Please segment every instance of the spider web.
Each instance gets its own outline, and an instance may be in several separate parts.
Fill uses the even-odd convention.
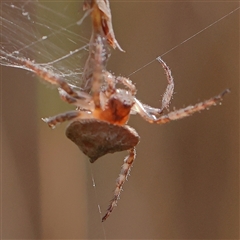
[[[42,65],[56,74],[61,76],[69,82],[76,85],[81,77],[82,69],[84,62],[83,56],[87,57],[88,41],[87,33],[83,31],[84,26],[79,26],[78,21],[83,17],[82,2],[42,2],[35,0],[33,1],[10,1],[1,3],[1,29],[0,33],[1,39],[1,52],[0,63],[1,65],[27,69],[16,61],[15,57],[20,57],[32,60]],[[90,29],[89,27],[84,29]]]

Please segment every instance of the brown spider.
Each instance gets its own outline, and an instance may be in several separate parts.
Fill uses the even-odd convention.
[[[59,87],[59,93],[62,99],[70,104],[77,106],[77,110],[67,112],[51,117],[42,119],[53,129],[57,124],[67,121],[71,121],[66,130],[67,137],[73,141],[80,149],[83,153],[89,157],[91,163],[95,162],[98,158],[108,153],[113,153],[119,151],[127,150],[129,154],[124,160],[119,176],[116,182],[116,186],[113,197],[106,213],[101,220],[103,221],[107,219],[117,204],[123,185],[129,174],[136,155],[135,147],[139,141],[139,137],[136,131],[126,124],[131,114],[138,114],[143,118],[150,123],[163,124],[168,122],[186,117],[217,104],[229,90],[227,89],[220,94],[203,102],[161,115],[164,109],[168,109],[173,94],[174,84],[170,69],[160,57],[157,58],[166,73],[168,84],[163,96],[161,108],[154,108],[142,103],[135,97],[136,93],[136,88],[129,79],[122,77],[115,77],[105,69],[103,64],[105,53],[102,37],[98,36],[94,45],[94,66],[92,78],[91,94],[82,91],[78,88],[68,84],[64,79],[57,77],[39,65],[24,59],[14,57],[15,62],[19,62],[44,80]],[[124,89],[116,87],[116,84],[122,84]],[[8,58],[13,57],[9,55]]]
[[[70,121],[70,125],[66,128],[66,135],[70,139],[78,146],[83,153],[89,157],[91,163],[95,162],[98,158],[108,153],[113,153],[119,151],[127,150],[129,154],[124,160],[119,176],[116,182],[116,186],[113,197],[106,213],[101,220],[103,221],[107,219],[117,204],[123,185],[127,178],[136,156],[135,146],[139,143],[139,136],[135,130],[126,124],[131,114],[138,114],[143,118],[150,123],[163,124],[168,122],[186,117],[217,104],[229,90],[227,89],[220,94],[203,102],[177,110],[168,113],[162,116],[164,109],[168,110],[174,89],[174,84],[170,69],[164,61],[159,57],[157,59],[162,66],[167,77],[168,84],[162,99],[162,104],[161,108],[154,108],[140,102],[136,97],[136,88],[129,79],[122,77],[117,77],[113,75],[106,70],[106,63],[110,55],[107,48],[107,43],[114,48],[118,47],[121,51],[122,50],[116,40],[113,31],[111,21],[111,15],[108,0],[102,1],[84,0],[84,9],[90,11],[93,24],[93,33],[90,41],[89,56],[84,68],[83,77],[83,87],[79,88],[69,84],[62,78],[55,75],[44,68],[42,66],[25,59],[16,57],[10,54],[7,54],[0,50],[0,52],[7,59],[12,60],[29,70],[33,72],[47,82],[57,86],[62,100],[77,106],[77,110],[64,113],[51,117],[43,119],[52,129],[58,124],[66,121]],[[124,88],[117,88],[116,84],[121,84]]]

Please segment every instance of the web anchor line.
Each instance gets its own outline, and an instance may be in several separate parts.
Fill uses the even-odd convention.
[[[157,60],[159,57],[161,58],[167,54],[171,52],[180,46],[184,44],[195,37],[203,32],[214,25],[226,18],[235,12],[240,9],[240,7],[237,7],[237,8],[228,13],[217,20],[210,24],[206,27],[194,34],[185,40],[173,47],[164,53],[158,56],[154,59],[147,63],[143,66],[134,71],[127,76],[128,77],[129,77],[136,73],[140,71]]]

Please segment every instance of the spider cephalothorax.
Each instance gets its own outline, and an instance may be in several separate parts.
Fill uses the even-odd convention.
[[[224,94],[230,91],[227,89],[218,95],[200,103],[164,114],[164,110],[169,108],[170,103],[174,90],[174,82],[169,68],[165,62],[159,57],[157,59],[164,69],[167,79],[168,84],[162,99],[162,106],[158,108],[148,106],[136,98],[136,87],[129,79],[122,77],[117,77],[113,75],[106,70],[106,63],[109,56],[107,53],[108,43],[113,47],[120,48],[114,36],[111,23],[111,16],[108,1],[84,0],[85,7],[91,14],[94,26],[89,49],[89,56],[84,68],[83,79],[84,87],[79,88],[69,84],[62,78],[58,76],[39,65],[28,60],[5,54],[6,58],[11,59],[27,68],[35,73],[45,81],[57,86],[61,99],[76,106],[76,110],[64,113],[51,117],[42,119],[53,129],[57,124],[70,120],[70,124],[67,128],[66,135],[70,139],[80,148],[83,153],[87,155],[92,163],[105,154],[120,151],[127,150],[128,154],[121,168],[121,171],[117,180],[113,198],[105,215],[103,216],[102,221],[106,220],[113,210],[117,203],[124,183],[128,176],[136,155],[135,148],[139,141],[139,137],[136,131],[126,124],[131,114],[138,114],[145,120],[150,123],[163,124],[175,120],[190,116],[195,112],[199,112],[212,106],[221,101]],[[119,85],[123,87],[118,88]]]

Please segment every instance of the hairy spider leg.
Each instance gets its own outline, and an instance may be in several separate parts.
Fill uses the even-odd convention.
[[[92,87],[93,77],[95,66],[96,51],[99,51],[97,44],[100,42],[102,44],[101,57],[101,62],[102,68],[106,68],[107,62],[111,54],[105,38],[105,37],[100,34],[95,33],[93,32],[90,40],[89,47],[89,55],[84,67],[82,75],[81,87],[84,91],[89,93],[91,91]]]
[[[162,101],[162,105],[160,109],[149,106],[145,104],[142,104],[142,105],[147,112],[152,115],[161,115],[164,109],[168,109],[169,106],[173,95],[174,89],[174,83],[170,68],[168,66],[159,56],[157,59],[159,61],[163,68],[167,77],[168,84],[166,89],[163,95]],[[135,86],[130,79],[126,78],[121,76],[116,78],[118,82],[120,82],[128,88],[131,92],[134,97],[136,94],[136,88]],[[132,112],[135,113],[134,109]]]
[[[115,49],[117,47],[119,50],[124,52],[118,43],[115,37],[112,25],[112,19],[111,12],[108,0],[103,1],[89,0],[85,0],[83,4],[83,10],[87,10],[87,11],[83,18],[79,23],[81,23],[85,16],[89,14],[91,15],[92,25],[92,33],[89,44],[89,56],[85,64],[82,76],[81,86],[86,92],[90,92],[91,90],[93,74],[93,71],[95,64],[93,60],[95,56],[94,52],[95,52],[96,41],[99,36],[102,38],[102,42],[104,49],[102,60],[102,64],[105,68],[109,58],[111,54],[109,49],[109,45]]]
[[[28,60],[10,55],[7,56],[20,64],[25,66],[30,70],[47,82],[51,83],[51,84],[59,86],[60,90],[60,95],[62,99],[68,102],[77,103],[79,104],[78,107],[86,108],[88,107],[86,99],[90,100],[91,96],[85,93],[80,91],[76,91],[65,81],[61,78],[51,73],[50,73],[44,68]],[[59,123],[61,123],[65,121],[73,120],[77,118],[92,118],[92,116],[89,112],[75,111],[71,111],[51,117],[41,119],[45,122],[52,128],[53,128]],[[86,103],[82,105],[83,104],[86,100]]]
[[[93,79],[91,91],[92,93],[93,99],[95,106],[95,108],[101,108],[100,99],[100,95],[101,87],[103,83],[104,80],[103,75],[102,55],[103,53],[103,44],[101,36],[98,36],[96,40],[96,46],[94,54],[94,60],[93,58],[94,64],[93,75]]]
[[[150,123],[163,124],[164,124],[171,121],[181,119],[190,116],[195,113],[210,108],[210,107],[215,105],[221,101],[224,95],[230,92],[230,91],[231,90],[227,89],[220,93],[220,94],[205,101],[198,103],[193,106],[190,105],[190,106],[174,111],[171,112],[158,118],[157,118],[153,115],[150,114],[138,100],[136,102],[135,111],[139,113],[144,119]]]
[[[75,105],[75,106],[87,109],[89,109],[89,104],[91,101],[91,96],[88,94],[84,92],[80,91],[75,91],[78,93],[79,97],[78,99],[73,97],[69,95],[63,90],[60,88],[58,88],[59,94],[61,99],[66,102],[70,104]]]
[[[26,65],[29,69],[33,70],[33,72],[44,80],[54,85],[56,85],[58,86],[71,96],[75,98],[79,98],[79,96],[70,86],[67,82],[60,77],[56,76],[53,74],[52,74],[47,70],[40,66],[35,64],[30,61],[26,60],[25,63],[25,67]]]
[[[7,54],[1,50],[0,49],[0,53],[4,55],[10,60],[12,60],[17,63],[26,67],[26,69],[27,69],[33,72],[38,76],[40,77],[45,81],[53,85],[55,85],[59,87],[63,90],[69,95],[74,98],[81,99],[85,98],[84,97],[80,95],[64,80],[59,76],[57,76],[50,72],[39,64],[36,64],[29,60],[11,55],[12,54]]]
[[[82,119],[89,119],[93,118],[93,117],[90,112],[84,111],[70,111],[60,114],[47,118],[42,118],[43,121],[47,123],[49,127],[53,129],[55,128],[57,124],[62,123],[66,121],[70,121],[72,120],[81,118]]]
[[[174,87],[174,83],[170,68],[168,66],[159,56],[157,59],[161,64],[165,72],[167,78],[168,84],[163,96],[162,101],[162,106],[160,110],[160,114],[162,113],[164,109],[166,109],[168,110],[170,103],[171,100],[173,95]]]
[[[36,75],[40,77],[44,80],[54,85],[57,85],[71,97],[72,100],[75,99],[83,100],[86,95],[84,92],[82,95],[73,89],[71,87],[68,83],[61,78],[56,76],[55,75],[48,72],[47,70],[40,66],[35,64],[31,61],[20,58],[14,57],[17,62],[22,64],[24,65],[29,69],[33,71]],[[53,128],[59,123],[60,123],[71,120],[81,117],[82,118],[92,118],[92,116],[88,112],[74,111],[70,111],[68,112],[51,117],[41,119],[45,122],[52,128]],[[66,100],[68,99],[69,100],[70,98],[65,98]]]
[[[132,95],[135,96],[137,91],[136,92],[136,88],[135,86],[130,79],[129,79],[125,77],[120,76],[116,78],[118,82],[122,83],[124,85],[130,90]]]
[[[107,83],[107,87],[105,91],[104,91],[106,96],[109,98],[110,97],[116,92],[116,80],[115,76],[114,76],[110,73],[107,71],[105,71],[104,76],[106,83]]]
[[[93,51],[94,55],[94,57],[92,60],[94,64],[92,64],[94,67],[92,76],[93,76],[92,86],[91,88],[91,92],[93,96],[93,100],[95,105],[95,108],[100,108],[102,107],[100,103],[100,92],[103,92],[106,98],[110,98],[116,91],[116,77],[107,71],[106,70],[106,65],[105,65],[103,60],[105,56],[105,48],[107,47],[105,42],[103,38],[99,35],[96,40],[95,47]],[[129,80],[125,79],[127,80],[125,81],[131,81]],[[136,87],[133,84],[134,88]]]
[[[124,163],[121,168],[121,170],[119,176],[116,181],[116,187],[114,192],[114,196],[112,200],[111,199],[110,204],[105,215],[102,218],[102,222],[106,220],[109,216],[113,210],[117,205],[117,202],[120,197],[120,194],[122,190],[123,185],[127,179],[127,178],[130,173],[131,168],[136,157],[136,152],[135,147],[129,150],[129,155],[124,159]]]
[[[9,59],[17,63],[22,66],[25,66],[27,70],[29,70],[33,72],[43,80],[53,85],[59,86],[58,87],[59,92],[61,99],[69,103],[72,102],[79,102],[79,100],[82,104],[82,100],[87,100],[91,98],[92,97],[88,94],[84,92],[77,90],[74,89],[75,86],[71,87],[71,85],[69,84],[59,76],[57,76],[53,73],[50,72],[39,64],[35,64],[35,63],[29,60],[22,58],[11,55],[13,54],[8,54],[0,50],[0,53],[7,57]],[[69,96],[67,97],[63,97],[67,95]]]

